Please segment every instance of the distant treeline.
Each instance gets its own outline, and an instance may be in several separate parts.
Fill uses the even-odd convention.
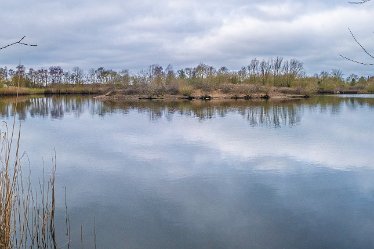
[[[247,84],[262,87],[274,87],[302,89],[307,92],[326,91],[331,91],[350,88],[350,89],[365,90],[369,92],[374,92],[374,78],[370,77],[361,77],[354,74],[344,77],[342,71],[338,70],[325,71],[311,76],[306,75],[303,67],[303,63],[295,59],[287,60],[280,57],[267,60],[252,59],[247,66],[243,66],[240,70],[233,71],[225,67],[217,68],[202,63],[194,67],[175,70],[170,64],[165,68],[156,64],[149,66],[149,68],[136,73],[131,73],[127,70],[117,71],[100,67],[96,69],[84,70],[76,66],[71,70],[65,71],[61,66],[52,66],[48,68],[33,69],[33,68],[26,69],[24,65],[18,65],[15,69],[4,67],[0,68],[0,83],[4,86],[14,86],[18,85],[31,88],[46,87],[50,85],[63,84],[110,84],[128,86],[152,86],[156,88],[174,88],[178,91],[187,93],[197,88],[207,91],[215,90],[219,89],[225,91],[225,88],[230,88],[234,85],[242,85]]]

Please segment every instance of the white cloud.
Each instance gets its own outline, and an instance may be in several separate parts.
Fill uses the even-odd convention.
[[[3,34],[0,43],[5,44],[23,35],[27,35],[29,41],[38,43],[39,47],[35,49],[17,47],[3,51],[0,58],[0,64],[17,64],[21,58],[24,64],[31,66],[46,66],[58,64],[67,67],[78,65],[86,68],[102,66],[117,69],[126,68],[138,70],[154,63],[165,65],[171,63],[177,67],[194,65],[200,62],[205,62],[216,66],[225,65],[232,69],[237,69],[254,57],[269,57],[276,56],[293,57],[304,61],[306,69],[311,73],[334,68],[341,68],[348,72],[355,71],[369,74],[370,68],[354,65],[340,58],[338,54],[343,53],[350,57],[365,60],[365,56],[356,45],[346,27],[351,27],[366,46],[374,50],[373,36],[371,30],[371,19],[374,9],[371,3],[366,6],[359,6],[342,3],[319,1],[237,1],[184,1],[129,1],[109,0],[104,3],[98,0],[88,1],[27,1],[23,0],[2,2],[0,13]]]

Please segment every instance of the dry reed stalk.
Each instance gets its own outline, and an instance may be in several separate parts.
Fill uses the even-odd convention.
[[[0,248],[8,249],[19,248],[57,248],[55,220],[55,212],[56,208],[55,195],[55,184],[56,156],[52,159],[53,165],[50,177],[46,180],[43,173],[42,179],[39,183],[39,190],[34,192],[31,182],[30,172],[28,178],[24,178],[21,166],[21,160],[24,156],[19,154],[21,132],[19,127],[16,137],[14,139],[15,130],[9,131],[1,132],[1,155],[0,155],[2,167],[0,175]],[[68,234],[70,232],[68,227]],[[66,244],[69,245],[70,241]]]

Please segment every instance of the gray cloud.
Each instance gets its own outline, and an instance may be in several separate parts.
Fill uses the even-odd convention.
[[[104,2],[96,0],[86,1],[6,1],[1,4],[0,19],[2,26],[2,34],[0,44],[6,44],[26,34],[28,41],[38,43],[39,47],[32,49],[24,47],[14,47],[2,52],[0,58],[0,65],[13,65],[21,62],[27,66],[39,66],[60,65],[67,68],[77,65],[86,68],[102,66],[117,69],[128,68],[136,71],[154,63],[165,65],[170,63],[177,67],[190,66],[203,62],[217,66],[226,65],[231,69],[237,69],[242,65],[246,65],[251,58],[266,58],[276,56],[299,59],[305,62],[305,68],[310,73],[337,68],[343,69],[347,73],[353,72],[369,74],[372,68],[353,64],[340,58],[339,54],[343,53],[350,57],[361,60],[368,60],[349,34],[347,28],[351,27],[365,46],[374,50],[373,35],[370,25],[374,10],[373,4],[362,6],[350,5],[344,1],[253,1],[218,1],[208,0],[203,3],[195,0],[161,1],[131,1],[108,0]]]

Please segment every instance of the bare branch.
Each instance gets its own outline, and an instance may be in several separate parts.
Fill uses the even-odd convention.
[[[339,56],[346,60],[362,65],[369,66],[374,66],[374,63],[366,63],[351,59],[345,56],[341,55]]]
[[[349,2],[347,3],[354,4],[364,4],[372,0],[363,0],[361,1]]]
[[[358,40],[354,34],[351,30],[352,29],[348,28],[349,31],[354,40],[360,47],[364,52],[367,55],[373,59],[374,59],[374,56],[369,52],[367,50]],[[374,65],[374,63],[366,63],[355,60],[342,55],[339,56],[349,61],[359,64],[363,65],[372,66]],[[372,1],[370,0],[366,0],[366,2],[368,1]]]
[[[366,49],[357,39],[349,27],[348,29],[349,31],[354,40],[361,48],[368,56],[374,59],[374,56],[366,50]]]
[[[0,47],[0,50],[2,50],[15,45],[22,45],[27,46],[34,47],[38,46],[35,44],[31,44],[23,42],[23,41],[26,37],[27,36],[23,36],[19,41],[6,45],[2,47]]]

